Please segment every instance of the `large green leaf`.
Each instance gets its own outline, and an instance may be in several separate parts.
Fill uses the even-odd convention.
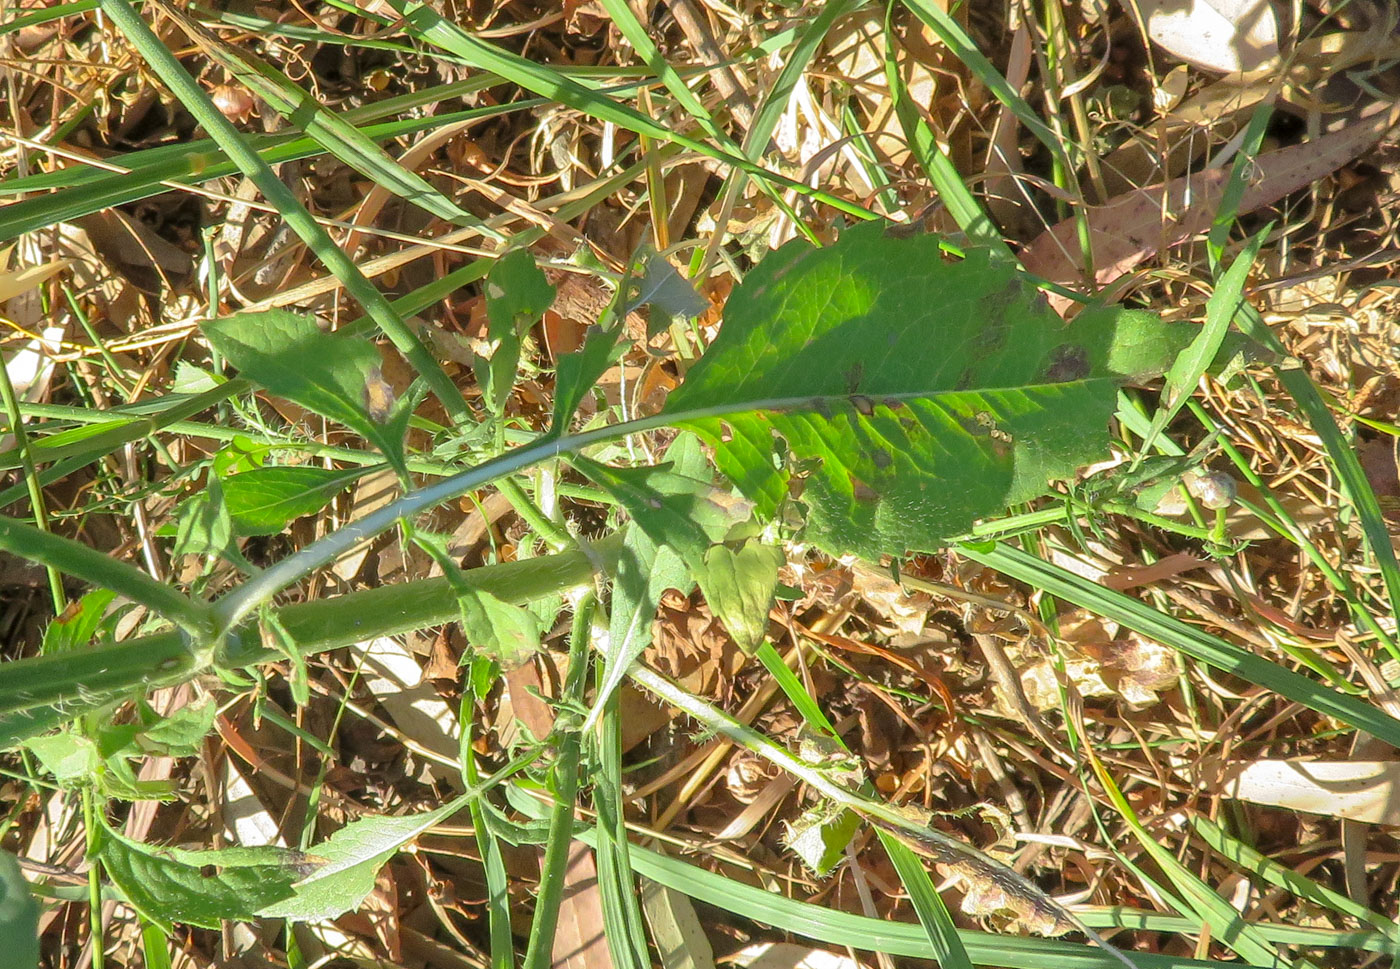
[[[826,550],[874,556],[938,548],[982,518],[1043,493],[1051,480],[1067,477],[1108,450],[1107,428],[1120,382],[1162,373],[1195,332],[1191,327],[1167,325],[1151,313],[1108,307],[1088,308],[1067,326],[1011,263],[974,248],[961,262],[947,259],[933,235],[896,238],[871,223],[849,229],[837,244],[820,250],[798,241],[785,246],[756,267],[729,299],[720,335],[665,406],[676,423],[698,430],[715,448],[718,465],[769,516],[798,483],[809,510],[809,536]],[[774,462],[775,434],[786,441],[786,461]]]

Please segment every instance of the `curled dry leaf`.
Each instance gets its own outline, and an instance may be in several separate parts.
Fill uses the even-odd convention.
[[[1060,621],[1062,640],[1067,648],[1063,660],[1064,674],[1084,697],[1118,697],[1131,708],[1140,708],[1158,702],[1160,692],[1175,686],[1178,673],[1173,653],[1162,645],[1082,612],[1076,612]],[[1024,643],[1016,659],[1027,700],[1039,711],[1058,709],[1061,703],[1057,669],[1050,658]]]
[[[252,95],[240,85],[220,84],[211,91],[210,98],[217,110],[228,120],[238,124],[246,123],[254,113],[256,105]]]

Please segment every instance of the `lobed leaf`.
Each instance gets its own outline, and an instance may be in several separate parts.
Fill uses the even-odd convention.
[[[515,249],[495,261],[486,282],[486,308],[488,319],[489,356],[479,357],[475,368],[483,399],[492,413],[500,416],[515,385],[523,337],[553,303],[556,292],[527,249]]]

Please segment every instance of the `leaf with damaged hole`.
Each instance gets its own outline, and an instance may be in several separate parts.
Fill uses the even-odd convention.
[[[788,825],[784,838],[787,847],[795,853],[812,872],[823,876],[830,872],[842,858],[847,846],[862,823],[860,816],[845,807],[828,801],[809,808],[795,821]]]
[[[1065,478],[1108,451],[1108,423],[1121,382],[1160,374],[1197,332],[1191,327],[1167,325],[1152,313],[1109,307],[1086,308],[1070,325],[1063,324],[1014,265],[975,248],[961,261],[948,260],[934,236],[893,237],[869,223],[847,230],[838,243],[822,250],[791,242],[759,265],[730,297],[720,335],[664,407],[677,424],[697,431],[713,445],[718,465],[765,516],[771,516],[796,486],[809,510],[808,536],[825,550],[871,557],[938,548],[979,520],[1044,493],[1051,480]],[[786,462],[774,463],[775,436],[787,442]]]

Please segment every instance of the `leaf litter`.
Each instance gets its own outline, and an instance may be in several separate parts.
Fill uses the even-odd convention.
[[[936,811],[934,826],[985,848],[1001,837],[971,806],[1019,801],[1042,850],[1012,859],[1057,893],[1098,903],[1157,908],[1153,887],[1090,851],[1113,845],[1141,864],[1112,814],[1104,836],[1091,823],[1103,796],[1041,746],[969,641],[979,622],[1001,623],[1020,688],[1060,747],[1070,745],[1066,704],[1078,704],[1096,749],[1118,776],[1140,778],[1127,799],[1215,884],[1230,885],[1234,870],[1200,841],[1165,831],[1179,816],[1246,810],[1258,848],[1336,885],[1326,846],[1351,808],[1326,802],[1306,821],[1301,803],[1223,788],[1194,762],[1207,749],[1235,764],[1291,764],[1304,757],[1364,776],[1329,723],[1028,590],[947,553],[904,562],[899,578],[940,590],[913,604],[804,546],[787,544],[782,597],[762,630],[791,663],[888,798]],[[1308,3],[1294,64],[1317,99],[1282,85],[1273,140],[1254,162],[1241,216],[1278,222],[1250,282],[1251,297],[1351,426],[1377,492],[1393,499],[1395,448],[1393,233],[1385,214],[1396,196],[1393,118],[1381,96],[1396,84],[1368,12]],[[1055,209],[1080,186],[1041,191],[1055,177],[1023,130],[1012,166],[1023,213],[1044,224],[1015,238],[1025,266],[1067,286],[1085,278],[1181,319],[1199,318],[1209,278],[1197,237],[1209,227],[1225,172],[1217,163],[1242,121],[1187,110],[1221,81],[1197,73],[1178,107],[1121,124],[1106,107],[1118,93],[1148,98],[1170,68],[1133,45],[1126,13],[1070,10],[1076,64],[1101,73],[1047,109],[1068,124],[1088,101],[1089,149],[1122,171],[1131,145],[1160,167],[1084,209],[1094,260],[1077,260],[1079,226]],[[189,336],[196,323],[262,297],[256,285],[224,285],[213,304],[188,269],[201,254],[183,190],[95,210],[38,239],[38,262],[71,259],[72,303],[51,278],[7,299],[12,376],[34,373],[34,353],[52,361],[42,405],[104,409],[158,394],[180,363],[211,363]],[[1184,617],[1347,682],[1355,666],[1334,641],[1365,634],[1335,589],[1277,529],[1227,527],[1226,537],[1250,541],[1204,569],[1160,569],[1178,555],[1211,558],[1201,541],[1119,513],[1101,512],[1092,535],[1053,524],[1036,533],[1053,553],[1173,605]],[[781,829],[809,804],[800,788],[779,793],[767,816],[718,840],[763,787],[718,740],[663,714],[626,743],[631,821],[678,839],[705,868],[880,919],[912,919],[880,847],[858,838],[856,864],[886,891],[862,895],[847,865],[818,880],[782,848]],[[451,777],[427,783],[422,738],[363,677],[353,654],[318,658],[311,704],[297,710],[276,667],[256,705],[249,694],[220,715],[258,762],[268,818],[298,817],[312,792],[363,813],[428,811],[455,787]],[[613,271],[629,263],[640,244],[694,238],[689,225],[659,241],[643,212],[646,183],[622,183],[585,210],[568,210],[577,194],[602,184],[614,144],[576,112],[500,114],[450,136],[418,169],[436,179],[455,159],[487,157],[496,167],[470,170],[506,203],[476,211],[521,232],[540,222]],[[16,44],[39,59],[25,72],[6,67],[29,124],[73,125],[62,155],[7,156],[6,178],[81,169],[72,155],[131,154],[199,136],[167,95],[123,55],[121,80],[93,68],[98,50],[123,46],[92,14],[76,13],[21,29]],[[857,201],[878,197],[891,213],[922,212],[939,232],[956,233],[890,121],[883,76],[834,40],[819,53],[778,127],[776,169]],[[1378,587],[1320,440],[1267,375],[1246,386],[1203,380],[1201,399],[1302,534],[1368,596]],[[256,51],[341,111],[459,80],[454,68],[411,51],[343,45],[330,37],[372,38],[386,25],[329,7],[279,15],[276,27],[317,30],[319,42],[289,38]],[[487,892],[473,851],[439,838],[410,865],[386,866],[372,894],[395,918],[340,925],[368,957],[399,959],[415,937],[396,916],[432,910],[469,964],[485,964]],[[134,453],[51,486],[58,525],[117,555],[162,557],[156,530],[177,515],[182,495],[168,465],[143,466]],[[987,163],[978,149],[999,108],[979,83],[907,19],[889,38],[867,10],[840,28],[848,43],[889,45],[966,179],[973,185]],[[743,653],[699,594],[664,594],[644,661],[731,710],[763,694],[769,673]],[[355,221],[368,259],[446,228],[393,198],[362,217],[363,180],[337,163],[320,160],[284,170],[326,218]],[[476,11],[484,36],[530,37],[540,60],[572,68],[631,63],[604,15],[584,3],[537,24],[506,8]],[[33,878],[78,873],[83,837],[61,794],[7,777],[0,794],[20,819],[9,839]],[[678,60],[708,63],[774,28],[757,5],[690,4],[660,28]],[[580,419],[674,384],[700,345],[716,340],[712,319],[667,330],[663,364],[633,353],[604,375],[607,399],[586,401]],[[527,559],[542,550],[530,525],[485,495],[441,511],[436,531],[471,533],[466,564]],[[749,193],[724,224],[730,259],[704,287],[731,287],[753,253],[786,244],[798,231],[763,194]],[[153,843],[208,843],[210,806],[222,800],[188,760],[178,764],[181,795],[126,835]],[[291,467],[348,441],[337,429],[269,397],[238,428],[277,437]],[[578,342],[555,325],[520,350],[537,389],[491,392],[510,416],[527,422],[550,410],[550,361]],[[427,577],[435,563],[386,537],[325,578],[336,585]],[[37,647],[46,602],[41,585],[5,560],[8,659]],[[473,749],[489,764],[507,756],[514,716],[500,691],[478,697]],[[399,295],[467,262],[450,243],[376,276]],[[745,718],[796,750],[801,719],[771,690]],[[1246,911],[1285,924],[1343,927],[1300,893]],[[418,311],[465,347],[478,337],[459,301],[481,298],[461,291]],[[229,442],[216,427],[165,439],[176,468],[206,460]],[[719,953],[738,954],[768,930],[724,912],[705,924]],[[138,966],[139,925],[119,908],[105,926],[108,963]],[[760,104],[779,60],[757,56],[728,65],[742,100]],[[600,271],[560,317],[593,326],[611,290]],[[355,316],[331,286],[295,302],[336,330]],[[990,13],[976,35],[998,64],[1024,28]],[[509,899],[518,912],[529,908],[532,849],[511,848]],[[238,181],[227,179],[197,203],[204,228],[231,216]],[[83,918],[42,922],[46,947],[91,945]],[[374,504],[363,478],[314,522],[361,516]],[[218,933],[189,929],[183,957],[192,965],[220,964]],[[576,529],[599,529],[608,508],[595,493],[563,503]],[[425,906],[419,882],[457,872],[459,907]],[[285,261],[272,300],[319,281],[311,260]],[[911,666],[803,638],[803,629],[904,654]],[[1386,843],[1375,831],[1356,853],[1378,899],[1394,875],[1365,856]],[[668,312],[698,312],[662,268],[655,288]],[[435,718],[463,700],[464,684],[436,678]],[[1171,956],[1193,953],[1190,938],[1162,936],[1134,943]],[[963,887],[976,916],[1006,907],[973,880]],[[490,108],[507,88],[456,95],[451,108]],[[241,280],[277,253],[233,251]],[[585,963],[609,961],[583,944],[598,910],[574,921]],[[830,211],[802,210],[824,240],[839,234]],[[240,105],[239,122],[262,135],[268,107]],[[43,292],[55,331],[15,300]],[[414,633],[401,659],[423,663],[434,637]],[[1244,77],[1238,104],[1279,89]],[[460,359],[453,377],[476,400],[470,360]],[[557,697],[559,671],[522,688]],[[221,564],[202,578],[214,589],[235,579]],[[460,964],[420,944],[421,965]],[[1185,443],[1204,434],[1183,418],[1171,428]],[[651,104],[681,126],[690,121],[654,94]],[[216,92],[227,81],[210,61],[201,78]],[[541,623],[547,645],[563,641],[551,615]],[[928,685],[931,674],[948,684],[953,708]],[[1361,47],[1362,53],[1329,65],[1325,53]],[[1258,507],[1266,496],[1245,481],[1239,493]],[[248,40],[247,28],[225,20],[226,37]],[[330,746],[327,759],[287,725]],[[460,634],[447,630],[445,650],[461,655]],[[137,495],[148,523],[123,511]],[[1371,69],[1360,85],[1341,66]],[[269,241],[276,221],[254,213]],[[723,214],[702,200],[697,220]]]

